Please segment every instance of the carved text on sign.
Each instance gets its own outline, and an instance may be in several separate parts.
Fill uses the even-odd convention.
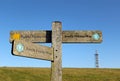
[[[15,55],[28,57],[41,59],[48,60],[53,60],[53,48],[51,47],[43,46],[38,44],[30,43],[32,42],[27,42],[23,40],[14,40],[13,43],[13,54]]]
[[[88,43],[93,43],[91,42],[95,43],[99,43],[102,42],[102,32],[100,31],[62,31],[62,43],[83,43],[81,42],[85,43],[83,42]],[[11,33],[10,42],[12,42],[14,40],[24,40],[34,42],[40,42],[47,43],[51,43],[52,39],[52,31],[11,31],[10,35]]]

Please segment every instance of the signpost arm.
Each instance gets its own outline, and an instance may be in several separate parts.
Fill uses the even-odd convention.
[[[53,58],[55,60],[51,61],[51,81],[62,81],[62,23],[58,21],[56,21],[52,23],[52,45],[54,49],[53,50],[54,53]]]

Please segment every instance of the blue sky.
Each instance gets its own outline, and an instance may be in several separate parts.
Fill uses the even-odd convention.
[[[90,68],[94,68],[95,66],[95,60],[94,53],[95,55],[95,50],[98,50],[99,56],[99,63],[101,68],[120,68],[120,50],[119,52],[120,46],[120,42],[119,44],[120,38],[120,4],[119,6],[120,2],[119,0],[0,0],[0,31],[1,29],[0,36],[0,66],[8,66],[29,67],[50,67],[51,65],[50,61],[41,60],[22,57],[14,56],[11,53],[11,45],[9,42],[10,31],[13,30],[52,30],[51,25],[53,21],[61,21],[62,23],[62,30],[101,30],[103,34],[103,42],[100,44],[89,43],[87,44],[80,43],[74,44],[62,44],[62,59],[63,67],[69,67]],[[44,44],[49,46],[52,44]]]

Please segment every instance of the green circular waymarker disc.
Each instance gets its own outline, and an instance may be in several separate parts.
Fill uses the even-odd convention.
[[[100,35],[98,33],[94,33],[92,36],[93,39],[95,40],[99,40],[100,39]]]
[[[16,45],[16,49],[18,52],[22,52],[24,49],[24,48],[23,44],[20,43]]]

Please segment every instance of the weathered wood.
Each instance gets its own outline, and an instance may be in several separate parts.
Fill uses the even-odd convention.
[[[102,42],[102,32],[100,31],[62,31],[62,42],[65,43],[98,43]],[[52,37],[52,31],[11,31],[10,36],[10,42],[12,42],[14,40],[23,40],[23,39],[27,41],[36,42],[51,43]],[[93,39],[93,36],[96,32],[100,37],[98,40]]]
[[[62,81],[62,43],[98,43],[102,42],[102,32],[100,31],[62,31],[62,23],[58,21],[56,21],[52,23],[52,31],[11,31],[10,34],[10,42],[13,43],[13,47],[12,51],[14,55],[29,57],[34,58],[42,59],[46,60],[50,60],[51,62],[51,81]],[[38,43],[42,42],[45,43],[51,43],[52,41],[52,48],[44,46],[43,46],[37,44],[33,44],[33,42],[35,43],[39,42]]]
[[[60,22],[53,22],[52,25],[52,46],[54,49],[54,59],[51,63],[51,81],[62,81],[62,23]]]
[[[11,31],[10,34],[10,42],[12,42],[14,40],[22,40],[34,42],[39,42],[37,43],[41,42],[45,43],[44,42],[46,43],[50,43],[51,41],[51,31]]]
[[[32,42],[28,42],[21,40],[15,40],[13,43],[13,54],[15,55],[28,57],[41,59],[48,60],[52,61],[53,59],[53,48],[52,48],[45,46],[40,45],[31,43]]]
[[[100,31],[63,31],[62,34],[62,42],[65,43],[98,43],[102,42],[102,32]],[[93,37],[96,33],[99,37],[100,38],[94,39]]]

